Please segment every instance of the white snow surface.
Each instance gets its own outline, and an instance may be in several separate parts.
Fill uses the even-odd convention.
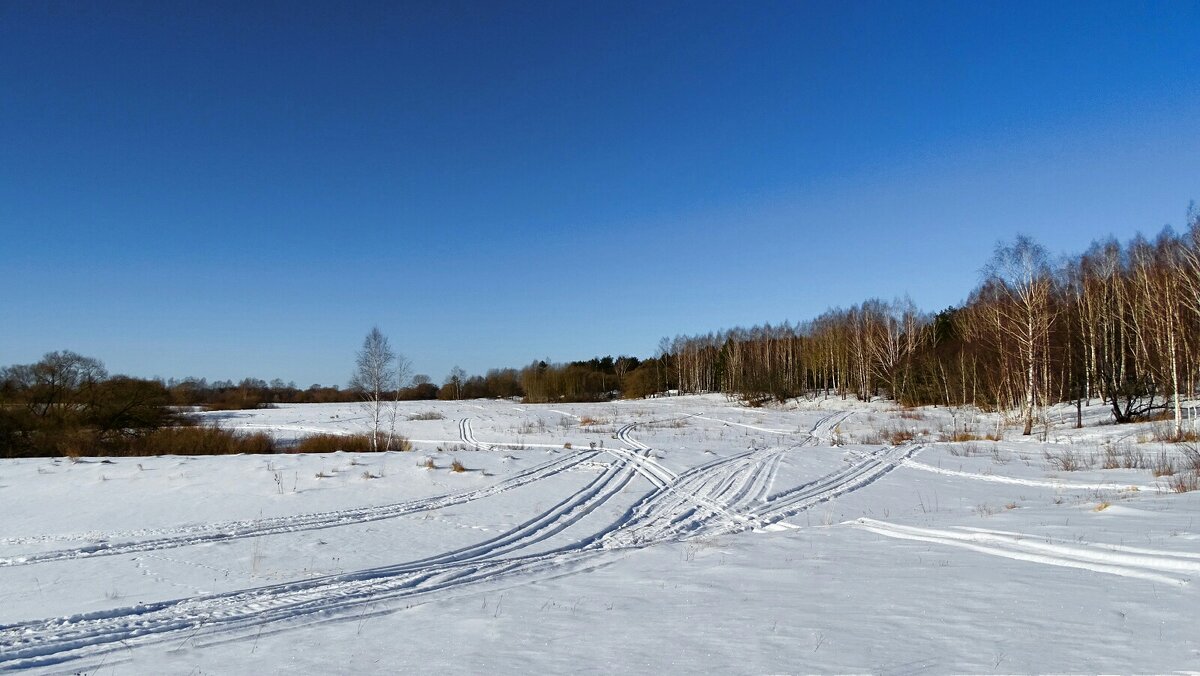
[[[1177,493],[1149,467],[1166,460],[1182,469],[1183,449],[1153,441],[1153,424],[1113,426],[1101,405],[1087,407],[1083,430],[1073,429],[1074,409],[1052,409],[1031,438],[995,413],[823,399],[752,410],[718,395],[594,404],[529,405],[506,401],[402,402],[397,430],[414,441],[412,452],[0,460],[0,669],[44,673],[811,673],[1179,672],[1200,668],[1200,492]],[[315,432],[364,433],[366,418],[354,403],[205,414],[214,424],[295,439]],[[1136,469],[1103,469],[1105,458],[1141,459]],[[940,441],[957,430],[1004,440]],[[1064,455],[1085,468],[1062,472]],[[457,458],[469,471],[449,471]]]

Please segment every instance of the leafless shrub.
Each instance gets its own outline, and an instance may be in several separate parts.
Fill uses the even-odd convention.
[[[952,445],[947,447],[950,454],[957,457],[970,457],[980,455],[979,445],[972,443],[965,443],[963,444]]]
[[[1117,450],[1107,445],[1103,450],[1101,465],[1102,469],[1110,470],[1111,469],[1116,469],[1120,467],[1120,455]]]
[[[976,506],[974,510],[979,516],[984,517],[994,515],[998,510],[985,503]]]
[[[994,444],[991,449],[991,454],[993,461],[999,464],[1006,464],[1011,461],[1011,457],[1003,452],[1000,446]]]
[[[1193,445],[1188,444],[1181,451],[1183,455],[1183,462],[1195,472],[1200,472],[1200,449]]]
[[[1044,455],[1046,461],[1049,467],[1061,471],[1077,471],[1085,469],[1091,469],[1094,464],[1094,457],[1084,454],[1068,448],[1055,452],[1046,451]]]
[[[858,442],[867,445],[882,445],[886,443],[883,430],[873,430],[859,435]]]
[[[408,416],[408,420],[413,421],[420,421],[441,420],[446,417],[440,412],[431,410],[431,411],[420,412]]]
[[[1173,461],[1166,451],[1162,449],[1153,462],[1151,468],[1152,475],[1155,477],[1172,476],[1177,472]]]
[[[1121,446],[1121,460],[1122,468],[1129,469],[1143,469],[1147,467],[1149,463],[1148,457],[1142,449],[1126,444]]]
[[[522,422],[521,426],[517,430],[519,434],[525,435],[532,434],[536,432],[547,432],[547,427],[545,421],[538,419],[531,421],[527,420]]]
[[[1168,485],[1171,491],[1177,493],[1182,493],[1194,491],[1200,489],[1200,472],[1195,471],[1178,473],[1169,480]]]

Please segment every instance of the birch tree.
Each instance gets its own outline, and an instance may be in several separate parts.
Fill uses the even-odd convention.
[[[1038,376],[1043,359],[1047,335],[1054,320],[1054,309],[1052,303],[1053,282],[1045,249],[1028,237],[1021,234],[1011,245],[999,244],[986,270],[997,291],[1007,302],[997,305],[1002,315],[998,328],[1016,344],[1025,382],[1022,410],[1024,421],[1024,436],[1032,433],[1034,410],[1038,402]]]
[[[373,327],[364,340],[362,347],[356,354],[356,369],[351,381],[351,388],[357,391],[362,400],[362,407],[367,416],[371,441],[372,451],[390,450],[395,436],[400,384],[408,374],[409,361],[393,351],[388,340],[377,327]]]

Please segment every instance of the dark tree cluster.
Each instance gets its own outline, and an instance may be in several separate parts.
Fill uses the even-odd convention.
[[[170,394],[161,382],[108,374],[101,362],[69,351],[49,353],[38,363],[0,368],[0,457],[75,455],[105,450],[118,452],[154,430],[179,422],[179,417],[170,406]]]
[[[209,410],[232,410],[262,408],[284,403],[325,403],[358,401],[358,395],[353,390],[315,384],[305,389],[298,389],[294,382],[285,383],[278,378],[269,382],[260,379],[246,378],[238,382],[227,380],[208,381],[203,378],[168,379],[165,384],[174,405],[181,406],[199,407]]]

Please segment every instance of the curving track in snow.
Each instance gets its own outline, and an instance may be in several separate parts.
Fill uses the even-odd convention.
[[[599,451],[582,450],[546,462],[520,472],[487,487],[394,504],[335,511],[191,526],[168,530],[146,531],[147,539],[118,542],[100,542],[73,548],[0,558],[0,567],[26,565],[64,560],[145,552],[240,539],[360,524],[445,508],[496,495],[569,470],[598,455]]]
[[[395,515],[439,507],[496,493],[559,472],[605,451],[616,458],[583,487],[510,531],[469,546],[422,559],[341,574],[223,593],[196,596],[77,615],[0,625],[0,669],[50,665],[142,644],[215,633],[243,636],[265,623],[317,621],[340,616],[348,609],[478,585],[524,581],[542,575],[559,575],[599,564],[603,558],[631,549],[695,537],[763,528],[799,511],[857,489],[883,476],[916,450],[916,446],[895,447],[860,459],[845,468],[797,488],[771,493],[776,473],[786,453],[800,446],[814,444],[841,419],[838,413],[819,420],[799,446],[757,449],[716,460],[675,475],[650,455],[650,447],[630,437],[633,425],[622,427],[617,437],[631,448],[584,451],[551,461],[486,489],[390,507]],[[650,481],[653,489],[609,525],[574,537],[567,545],[544,549],[556,535],[575,527],[624,490],[638,474]],[[346,513],[311,515],[305,525],[296,516],[277,525],[286,529],[328,527],[358,519],[388,518],[376,511],[350,510]],[[159,539],[159,547],[195,544],[185,537]],[[477,443],[468,425],[459,425],[464,441]],[[256,534],[264,534],[268,524],[255,522]],[[77,551],[74,556],[96,555]]]
[[[1081,569],[1107,574],[1141,579],[1184,587],[1200,573],[1200,554],[1115,545],[1069,542],[1037,536],[980,529],[937,529],[903,525],[864,518],[860,518],[845,525],[889,537],[918,541],[965,549],[988,555],[1048,565]]]

